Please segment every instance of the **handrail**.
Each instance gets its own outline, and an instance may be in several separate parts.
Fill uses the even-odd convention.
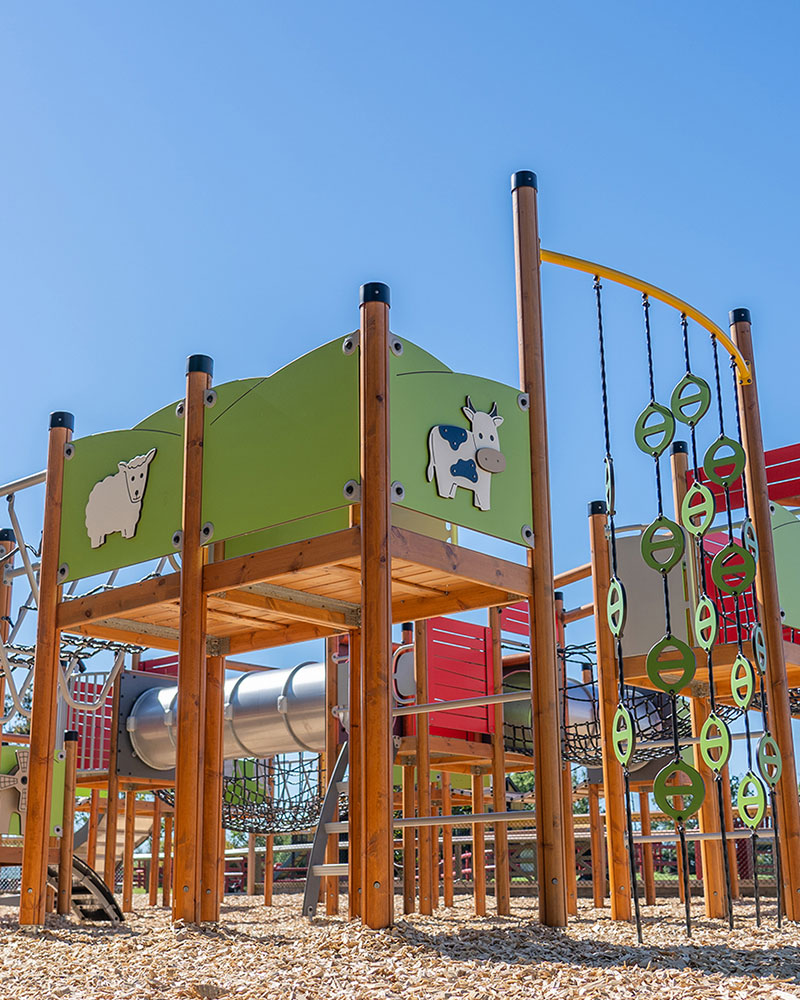
[[[15,493],[25,489],[45,482],[46,478],[46,471],[42,471],[22,478],[5,485],[0,486],[0,497]]]
[[[752,380],[750,366],[725,332],[704,314],[680,298],[650,283],[613,268],[566,254],[540,249],[540,259],[544,261],[608,279],[637,290],[678,310],[707,330],[725,349],[733,359],[737,370],[740,384],[750,384]]]

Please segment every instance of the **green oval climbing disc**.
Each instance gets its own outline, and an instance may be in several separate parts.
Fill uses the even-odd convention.
[[[718,614],[716,606],[709,596],[704,594],[699,600],[695,611],[694,624],[695,635],[698,643],[706,653],[712,648],[717,639],[718,633]]]
[[[766,796],[763,784],[755,774],[749,771],[740,783],[737,796],[737,806],[740,819],[751,829],[756,829],[763,819],[766,809]]]
[[[706,718],[700,733],[700,753],[703,760],[712,771],[719,773],[726,765],[730,757],[732,743],[729,727],[716,714],[712,713]]]
[[[718,485],[725,487],[730,487],[741,474],[745,466],[746,458],[743,448],[739,443],[726,436],[722,435],[708,449],[704,457],[703,468],[707,478]],[[726,450],[730,454],[723,454]]]
[[[752,666],[748,659],[739,653],[734,661],[731,671],[731,695],[736,705],[743,710],[749,708],[753,697],[755,686],[755,680]]]
[[[766,644],[763,629],[759,621],[753,627],[751,634],[751,640],[754,657],[759,673],[763,675],[766,671],[767,659],[767,655]]]
[[[692,649],[683,641],[671,635],[666,635],[649,650],[646,659],[646,671],[649,678],[656,687],[670,694],[676,694],[689,684],[694,676],[696,668],[696,658]]]
[[[612,723],[612,745],[615,756],[623,767],[627,767],[633,754],[635,746],[635,729],[633,719],[629,711],[623,704],[619,704]]]
[[[782,757],[776,740],[770,734],[764,734],[758,743],[757,755],[759,770],[762,777],[771,788],[775,787],[780,779],[782,772]]]
[[[752,586],[756,575],[756,564],[754,558],[746,549],[734,542],[730,542],[714,556],[711,565],[711,576],[718,589],[729,594],[741,594]]]
[[[616,577],[612,577],[607,596],[607,621],[612,634],[617,638],[621,638],[624,632],[627,613],[627,603],[625,589],[621,581]]]
[[[753,523],[748,516],[743,523],[741,534],[743,547],[753,558],[756,563],[758,562],[759,553],[759,549],[757,537]]]
[[[663,812],[680,823],[699,810],[705,798],[705,786],[701,775],[694,768],[682,761],[677,761],[669,764],[658,773],[653,784],[653,793],[656,801]],[[688,784],[670,784],[671,779],[675,778],[679,773],[689,779]],[[680,799],[679,803],[675,804],[675,799]]]
[[[615,516],[615,479],[613,459],[607,454],[604,460],[605,495],[608,517]]]
[[[715,502],[712,492],[702,483],[697,480],[687,492],[681,505],[681,520],[684,527],[695,537],[702,537],[711,525],[715,515]]]
[[[671,411],[659,403],[652,401],[638,416],[634,430],[634,436],[637,446],[645,453],[655,458],[659,457],[672,442],[675,431],[675,419]]]
[[[643,532],[641,538],[641,551],[643,559],[648,566],[664,574],[670,572],[683,556],[685,549],[685,538],[681,527],[675,522],[662,515],[656,518]],[[661,560],[656,557],[656,553],[666,553],[666,559]]]
[[[691,373],[687,373],[676,386],[672,393],[670,401],[670,408],[676,419],[693,428],[702,418],[708,410],[711,400],[711,391],[707,381]]]

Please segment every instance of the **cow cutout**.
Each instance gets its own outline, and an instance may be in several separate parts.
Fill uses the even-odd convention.
[[[473,504],[480,510],[490,510],[491,476],[505,470],[506,460],[500,448],[497,430],[504,418],[498,414],[496,401],[489,412],[475,410],[468,395],[462,411],[470,422],[470,429],[453,425],[435,425],[428,434],[429,461],[427,469],[427,479],[430,483],[436,476],[436,485],[439,496],[446,499],[454,498],[459,486],[473,492]]]
[[[97,483],[90,492],[85,511],[85,524],[92,548],[98,548],[104,544],[109,534],[119,532],[124,539],[134,538],[141,513],[142,503],[147,483],[149,467],[158,450],[154,447],[147,454],[134,457],[128,461],[118,463],[118,471]]]

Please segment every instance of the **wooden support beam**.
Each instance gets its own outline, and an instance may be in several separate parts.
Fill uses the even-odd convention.
[[[407,914],[415,912],[416,905],[416,831],[414,827],[403,827],[402,833],[403,845],[403,913]],[[402,769],[402,814],[404,818],[415,816],[415,767],[411,765],[404,765]]]
[[[305,621],[327,627],[337,627],[341,631],[346,629],[358,627],[360,623],[360,609],[358,605],[348,602],[323,597],[265,583],[246,586],[238,589],[219,592],[210,596],[237,605],[262,611],[270,611],[292,620]]]
[[[590,834],[590,850],[592,873],[593,905],[599,909],[605,907],[606,871],[605,856],[602,833],[603,829],[602,819],[599,808],[599,785],[592,783],[588,787]]]
[[[642,853],[642,864],[645,899],[646,905],[655,905],[656,899],[653,852],[652,844],[644,843],[640,845]],[[642,790],[639,794],[641,833],[647,835],[652,833],[649,798],[650,790]]]
[[[766,680],[770,730],[778,744],[783,764],[782,774],[775,788],[776,819],[781,857],[783,900],[786,917],[794,922],[800,920],[800,800],[797,792],[798,786],[779,598],[760,412],[753,351],[750,313],[746,308],[731,311],[731,337],[750,368],[751,384],[737,386],[743,444],[747,459],[744,472],[750,513],[759,545],[756,580],[756,601],[765,640],[767,653]]]
[[[429,715],[416,716],[417,782],[417,816],[431,816]],[[420,827],[417,832],[419,881],[419,912],[423,915],[431,915],[433,908],[433,855],[431,827]],[[425,620],[416,622],[414,631],[415,643],[416,700],[418,704],[428,703],[428,624]]]
[[[495,894],[495,904],[498,915],[510,915],[510,876],[507,823],[496,823],[494,828]],[[500,813],[506,811],[506,785],[503,704],[492,706],[494,717],[494,731],[492,735],[492,771],[493,811]],[[498,607],[489,610],[489,625],[491,637],[492,677],[492,694],[501,694],[503,690],[503,673],[500,614]]]
[[[107,799],[105,823],[105,842],[103,879],[113,894],[116,886],[116,848],[119,812],[119,780],[117,771],[118,737],[120,704],[121,679],[118,675],[113,688],[111,725],[109,743],[109,761],[107,779]]]
[[[174,870],[173,919],[195,924],[201,920],[200,906],[203,847],[203,783],[205,740],[204,736],[206,679],[206,598],[203,592],[203,573],[209,551],[201,544],[202,509],[203,449],[206,399],[211,383],[214,362],[206,355],[191,355],[187,361],[185,413],[180,604],[180,642],[178,671]]]
[[[349,635],[349,759],[348,798],[349,802],[348,819],[348,913],[351,920],[361,917],[362,910],[363,805],[363,772],[361,690],[362,672],[361,668],[362,654],[361,631],[356,631]]]
[[[391,595],[391,562],[392,558],[390,448],[389,353],[389,288],[375,281],[361,287],[359,360],[360,364],[361,522],[362,618],[362,678],[363,795],[368,807],[364,811],[363,923],[374,929],[389,927],[393,922],[393,835],[390,678],[392,608]]]
[[[573,569],[555,575],[554,580],[554,589],[558,590],[570,584],[591,577],[591,563],[587,563]]]
[[[605,503],[596,501],[589,505],[590,536],[592,560],[593,602],[599,611],[595,618],[599,707],[606,821],[606,834],[612,920],[630,921],[631,917],[631,890],[630,869],[626,844],[626,827],[624,777],[622,768],[613,753],[611,737],[613,722],[619,698],[616,656],[613,637],[607,623],[607,597],[611,576],[608,542],[606,535],[607,519]]]
[[[449,824],[444,824],[442,830],[443,882],[443,900],[445,908],[452,908],[454,904],[454,881],[453,830]],[[447,772],[442,772],[442,783],[441,787],[442,797],[441,810],[443,816],[452,815],[452,802],[450,776]]]
[[[248,836],[247,870],[246,881],[246,891],[249,896],[255,895],[256,879],[256,833],[250,832]]]
[[[206,661],[205,742],[202,779],[203,783],[202,855],[200,919],[204,922],[218,922],[220,918],[220,893],[221,871],[224,867],[224,857],[220,852],[220,831],[222,826],[224,711],[225,661],[223,657],[208,657]]]
[[[530,649],[535,668],[532,674],[532,711],[535,767],[537,778],[537,805],[536,809],[539,912],[541,922],[549,926],[563,926],[567,923],[566,872],[563,838],[563,812],[561,798],[561,735],[559,730],[558,677],[556,653],[551,511],[541,294],[536,177],[530,171],[521,171],[512,176],[519,350],[521,390],[529,397],[529,408],[532,517],[532,547],[528,549],[530,608]]]
[[[164,835],[162,887],[162,907],[171,907],[171,895],[173,864],[172,865],[173,823],[173,816],[171,813],[164,816]]]
[[[58,412],[51,414],[39,583],[39,593],[34,674],[26,822],[21,879],[20,925],[43,925],[45,917],[47,864],[50,832],[54,750],[55,746],[60,642],[60,631],[57,624],[57,610],[60,590],[59,559],[65,448],[71,439],[75,421],[71,413]]]
[[[135,825],[136,791],[126,791],[125,796],[125,831],[123,855],[123,879],[122,910],[124,914],[133,911],[133,866],[135,842]],[[111,851],[115,850],[112,844]]]
[[[63,630],[73,630],[76,626],[107,618],[116,618],[154,605],[178,600],[180,596],[180,573],[171,573],[165,576],[161,576],[70,600],[60,604],[58,608],[58,625]]]
[[[326,639],[325,650],[326,654],[325,697],[326,710],[324,768],[325,779],[324,784],[325,789],[330,783],[339,751],[339,720],[332,712],[338,701],[338,662],[341,650],[339,636]],[[325,880],[325,891],[326,913],[329,917],[339,913],[339,876],[328,876]],[[325,858],[327,864],[339,863],[339,835],[333,835],[327,839]],[[332,822],[338,820],[338,805],[331,818]]]
[[[7,641],[11,626],[13,578],[5,578],[5,570],[13,570],[14,562],[14,556],[8,556],[17,543],[13,529],[3,527],[0,531],[0,557],[7,557],[3,563],[0,563],[0,637],[3,642]],[[4,714],[5,698],[5,675],[0,673],[0,707],[4,708],[0,715]],[[0,741],[2,741],[3,733],[2,721],[0,721]]]
[[[72,897],[72,870],[74,846],[74,829],[77,759],[77,750],[78,732],[68,731],[64,738],[65,762],[65,776],[61,840],[60,844],[57,913],[64,915],[70,913]]]
[[[472,838],[473,842],[472,861],[474,912],[476,916],[486,916],[486,871],[485,848],[485,826],[481,823],[472,823]],[[474,769],[471,779],[472,803],[472,809],[473,815],[481,815],[484,810],[484,785],[483,772],[479,769]]]
[[[569,761],[562,759],[561,783],[564,848],[566,875],[567,910],[570,916],[578,916],[578,899],[573,804],[572,768]],[[562,651],[566,643],[565,628],[568,616],[564,610],[563,592],[557,591],[555,595],[556,632],[557,646],[560,651],[558,657],[560,691],[565,691],[567,684],[566,659]],[[564,727],[569,724],[567,700],[562,696],[559,700]]]
[[[149,906],[158,906],[158,893],[160,862],[161,836],[161,800],[154,792],[153,807],[153,824],[151,838],[151,856],[149,876]]]
[[[87,863],[93,870],[96,866],[97,840],[100,806],[100,792],[98,788],[92,788],[90,795],[90,804],[89,825],[87,841]]]

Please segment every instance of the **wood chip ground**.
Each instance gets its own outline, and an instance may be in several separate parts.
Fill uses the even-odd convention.
[[[736,928],[703,919],[701,906],[694,906],[694,937],[686,939],[679,903],[664,901],[646,911],[644,946],[638,946],[632,925],[611,923],[608,913],[584,903],[565,931],[543,928],[536,921],[536,900],[514,899],[512,917],[474,919],[469,896],[457,897],[454,910],[439,909],[433,917],[402,916],[391,931],[371,931],[341,919],[322,916],[310,923],[299,916],[300,895],[280,894],[269,910],[257,898],[227,896],[221,923],[203,929],[171,925],[167,911],[147,907],[145,898],[137,898],[135,913],[117,930],[78,923],[75,919],[49,916],[45,930],[19,931],[14,910],[0,907],[0,981],[2,1000],[200,998],[207,1000],[331,1000],[428,998],[435,1000],[512,1000],[519,998],[636,998],[712,1000],[734,998],[800,998],[800,924],[776,928],[774,901],[765,902],[763,926],[756,928],[752,903],[737,903]]]

